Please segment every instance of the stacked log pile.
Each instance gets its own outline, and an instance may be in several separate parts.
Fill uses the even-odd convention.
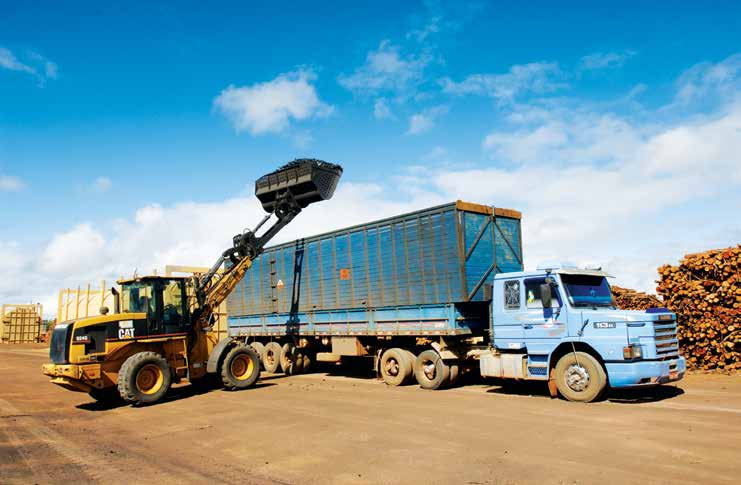
[[[650,308],[658,308],[663,307],[663,302],[653,295],[631,289],[615,286],[611,286],[613,296],[617,308],[629,310],[644,310]]]
[[[731,371],[741,370],[741,245],[731,248],[713,250],[685,256],[678,266],[664,265],[658,269],[660,277],[657,291],[663,298],[663,305],[678,315],[678,336],[682,354],[687,358],[689,367],[697,369]]]

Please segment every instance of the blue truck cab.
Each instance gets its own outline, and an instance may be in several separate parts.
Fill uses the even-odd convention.
[[[619,388],[656,385],[682,379],[686,369],[685,359],[679,355],[675,314],[662,309],[643,311],[617,310],[612,299],[607,273],[597,269],[580,269],[568,263],[539,266],[536,271],[500,273],[495,276],[491,290],[490,350],[480,355],[481,376],[548,381],[552,393],[559,392],[568,400],[589,402],[598,398],[607,387]]]

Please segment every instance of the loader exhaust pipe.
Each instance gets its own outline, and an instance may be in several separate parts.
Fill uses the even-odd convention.
[[[330,199],[333,195],[343,171],[342,166],[315,159],[297,159],[258,179],[255,183],[255,195],[260,201],[264,210],[269,214],[274,212],[282,199],[288,194],[298,206],[302,209],[313,203]]]

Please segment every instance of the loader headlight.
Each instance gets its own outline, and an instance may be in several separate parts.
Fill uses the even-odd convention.
[[[639,345],[635,345],[631,344],[623,348],[623,353],[625,361],[626,360],[641,359],[642,355],[641,347]]]

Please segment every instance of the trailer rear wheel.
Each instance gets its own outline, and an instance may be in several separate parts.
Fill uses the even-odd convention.
[[[387,350],[381,355],[380,369],[384,382],[392,386],[399,386],[408,382],[413,373],[412,362],[406,350],[398,348],[392,348]]]
[[[263,364],[265,349],[265,345],[264,345],[260,342],[255,341],[248,344],[253,348],[254,348],[258,355],[260,360],[261,366],[264,370],[264,364]]]
[[[223,385],[228,390],[236,390],[249,388],[255,384],[260,375],[260,363],[258,355],[254,348],[243,344],[239,344],[232,348],[227,354],[223,361],[221,373]]]
[[[271,373],[275,373],[278,371],[280,364],[280,357],[282,350],[280,345],[276,342],[269,342],[265,347],[263,355],[262,363],[264,368],[266,372]]]
[[[287,375],[292,375],[300,373],[303,369],[303,356],[296,346],[290,343],[287,343],[282,346],[280,357],[280,366],[282,371]]]
[[[443,388],[449,383],[450,375],[450,368],[436,351],[432,350],[426,350],[419,355],[416,360],[414,366],[414,373],[418,383],[423,389],[434,390]]]
[[[118,389],[121,396],[127,403],[138,405],[152,404],[162,399],[170,388],[172,376],[166,360],[156,352],[147,351],[134,354],[125,360],[118,374]]]
[[[564,398],[570,401],[581,402],[591,402],[599,398],[606,386],[607,380],[605,372],[601,365],[594,357],[587,353],[579,351],[569,353],[560,358],[555,368],[555,377],[557,388]]]

